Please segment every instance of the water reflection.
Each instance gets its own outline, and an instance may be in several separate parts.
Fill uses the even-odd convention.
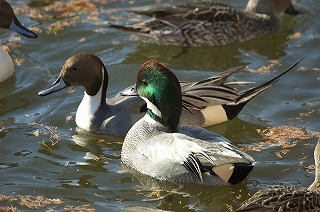
[[[16,79],[17,78],[13,77],[10,79],[5,81],[0,84],[0,101],[5,97],[9,96],[10,94],[14,92],[17,88],[15,85]],[[1,49],[1,45],[0,47]]]
[[[165,210],[179,211],[181,210],[212,211],[210,210],[219,211],[224,211],[230,208],[236,208],[241,204],[239,203],[249,197],[249,192],[244,182],[234,186],[206,186],[194,184],[187,184],[179,185],[171,182],[161,181],[146,175],[144,175],[123,165],[123,168],[133,175],[138,181],[140,183],[135,185],[144,194],[144,198],[140,201],[148,203],[156,203],[156,207]],[[132,204],[129,208],[137,209]]]

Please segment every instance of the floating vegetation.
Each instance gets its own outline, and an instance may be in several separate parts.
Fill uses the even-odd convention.
[[[57,18],[62,18],[74,16],[77,12],[78,14],[80,13],[97,12],[97,9],[95,5],[90,2],[92,1],[86,0],[75,0],[77,1],[61,2],[57,2],[56,4],[45,7],[45,11],[49,12],[52,11],[59,13],[59,15],[55,17]]]
[[[266,139],[267,140],[257,143],[259,144],[247,146],[242,149],[245,151],[249,151],[247,150],[253,151],[260,152],[265,149],[276,146],[279,146],[283,148],[279,151],[275,154],[280,158],[282,158],[282,154],[283,155],[287,154],[290,150],[287,148],[291,148],[297,145],[298,141],[298,140],[302,140],[309,139],[313,137],[319,136],[319,133],[315,132],[308,131],[301,128],[296,127],[292,126],[277,126],[273,127],[268,127],[265,129],[257,129],[257,131],[262,137]]]
[[[316,71],[320,71],[320,68],[316,67],[314,67],[310,68],[302,66],[298,68],[297,71],[301,71],[304,72],[310,70]]]
[[[302,33],[300,32],[295,32],[287,36],[288,41],[289,40],[293,39],[297,39],[301,37],[302,35]]]
[[[251,69],[246,70],[249,72],[256,73],[271,73],[271,69],[272,70],[274,66],[282,66],[282,65],[279,60],[270,60],[270,64],[266,66],[262,66],[258,69],[257,70]]]
[[[102,163],[101,162],[105,164],[109,164],[109,162],[108,162],[106,157],[103,155],[98,155],[100,156],[96,156],[92,159],[96,162]]]
[[[26,5],[19,7],[14,8],[15,14],[24,14],[28,16],[32,19],[43,21],[45,20],[46,22],[50,21],[51,23],[46,26],[45,30],[48,34],[52,34],[57,35],[58,32],[70,26],[75,26],[76,22],[80,20],[84,21],[88,19],[84,18],[81,18],[81,15],[92,13],[96,13],[97,9],[95,5],[88,0],[74,0],[76,1],[62,2],[56,2],[55,4],[43,7],[37,8],[30,7]],[[42,32],[42,29],[31,29],[37,32],[37,33]]]
[[[106,10],[102,8],[98,8],[92,1],[86,0],[72,0],[67,2],[55,2],[54,4],[38,8],[34,7],[30,7],[26,5],[19,7],[14,8],[15,14],[25,14],[30,18],[35,20],[39,20],[39,22],[44,22],[48,23],[44,30],[49,34],[57,35],[59,31],[61,31],[68,27],[72,26],[76,26],[76,22],[103,22],[98,18],[102,14],[110,14],[110,20],[122,20],[126,17],[111,15],[116,10]],[[113,3],[108,1],[104,2],[99,0],[99,4],[108,4]],[[36,28],[38,29],[32,28],[35,32],[40,33],[42,32],[42,29]]]
[[[63,204],[64,202],[58,198],[47,198],[43,196],[23,195],[11,196],[7,196],[3,194],[0,194],[0,202],[6,202],[12,206],[8,207],[10,206],[4,206],[0,207],[0,211],[3,212],[20,212],[25,211],[25,209],[21,210],[20,210],[13,206],[15,203],[33,210],[37,210],[41,209],[47,211],[56,211],[55,208],[59,205]],[[84,204],[86,205],[75,206],[71,206],[69,205],[63,206],[63,210],[74,211],[95,211],[95,209],[89,204]]]
[[[40,144],[41,144],[41,146],[49,150],[52,150],[54,146],[58,143],[60,139],[58,134],[57,131],[57,127],[49,126],[42,124],[44,123],[38,123],[34,122],[29,125],[31,126],[37,126],[41,128],[35,130],[32,134],[33,136],[38,137],[42,134],[45,135],[50,135],[49,138],[44,139]]]
[[[81,211],[92,212],[96,210],[89,204],[84,204],[86,205],[76,206],[68,206],[64,207],[64,210],[71,211]]]
[[[20,58],[16,55],[12,55],[12,57],[16,65],[20,66],[25,60],[26,59]]]
[[[305,117],[309,117],[313,114],[314,115],[320,115],[320,109],[308,109],[308,111],[307,112],[303,112],[299,113],[299,115],[297,117],[288,119],[289,120],[300,120],[304,118]],[[313,136],[315,136],[319,135],[319,132],[309,132],[312,133]]]
[[[0,197],[0,201],[5,201],[9,204],[11,204],[11,207],[0,207],[0,211],[21,211],[12,206],[15,202],[19,204],[21,206],[25,206],[30,209],[38,209],[45,206],[52,205],[56,205],[61,204],[64,202],[57,198],[52,199],[46,198],[42,196],[22,195],[17,195],[16,197],[12,196],[7,196],[3,194],[1,194]]]
[[[163,190],[159,190],[157,189],[153,191],[151,191],[151,192],[146,194],[145,196],[149,198],[153,196],[157,197],[157,198],[161,196],[161,191]]]
[[[97,10],[96,6],[93,4],[88,0],[72,0],[74,1],[64,2],[56,2],[55,4],[39,8],[32,8],[26,5],[25,5],[21,7],[15,7],[13,11],[17,14],[24,14],[28,15],[31,19],[48,19],[55,18],[60,19],[68,17],[73,17],[79,14],[87,13],[92,12],[96,12]]]
[[[270,144],[273,143],[278,143],[281,145],[287,144],[288,139],[298,139],[302,140],[311,138],[312,137],[309,133],[309,132],[301,128],[296,127],[292,126],[277,126],[275,127],[269,127],[263,130],[261,129],[257,129],[257,132],[267,139],[266,143]]]

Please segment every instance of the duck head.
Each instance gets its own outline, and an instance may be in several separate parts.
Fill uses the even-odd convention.
[[[12,30],[20,34],[30,38],[37,38],[38,36],[37,34],[23,26],[19,21],[14,13],[13,9],[12,8],[9,3],[8,3],[4,0],[0,0],[0,28],[7,28]]]
[[[272,14],[284,12],[288,14],[295,15],[300,14],[300,12],[296,10],[295,9],[292,4],[291,1],[292,0],[249,0],[246,9],[246,11],[255,12],[253,13]]]
[[[178,80],[172,71],[162,64],[153,60],[151,60],[144,63],[141,67],[137,75],[136,86],[137,91],[140,96],[147,102],[147,113],[151,118],[165,126],[169,128],[170,132],[176,132],[178,127],[180,117],[182,109],[182,96],[181,91],[180,84]]]
[[[85,87],[85,90],[88,95],[93,96],[97,94],[103,84],[102,93],[102,99],[105,99],[108,82],[108,74],[104,65],[100,59],[96,56],[92,54],[88,53],[81,53],[72,56],[66,61],[62,68],[59,76],[56,81],[52,83],[50,87],[43,90],[38,93],[39,96],[44,96],[60,90],[69,86],[81,86]]]

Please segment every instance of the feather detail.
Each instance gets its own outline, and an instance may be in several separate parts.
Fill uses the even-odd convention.
[[[193,154],[189,154],[187,158],[185,159],[187,160],[183,162],[185,163],[183,163],[187,170],[193,174],[197,179],[203,183],[203,180],[200,167],[199,165],[199,161]]]

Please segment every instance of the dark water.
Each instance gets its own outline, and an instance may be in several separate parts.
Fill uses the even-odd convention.
[[[136,17],[125,12],[127,8],[157,4],[153,1],[91,1],[96,7],[96,11],[72,13],[67,17],[61,17],[59,11],[49,10],[36,17],[32,12],[18,14],[18,18],[28,27],[35,27],[41,30],[38,39],[16,38],[18,34],[2,29],[0,37],[2,45],[10,45],[10,55],[14,55],[23,60],[21,65],[15,65],[16,73],[12,79],[0,84],[0,193],[11,198],[0,201],[0,206],[15,207],[21,210],[39,209],[44,210],[74,210],[119,211],[123,210],[142,211],[170,210],[175,211],[225,211],[235,209],[254,192],[274,184],[293,184],[299,186],[308,186],[314,179],[313,170],[308,166],[313,165],[313,150],[317,140],[316,134],[319,130],[320,98],[319,91],[320,85],[319,36],[320,0],[308,0],[295,1],[295,5],[303,14],[296,17],[285,15],[279,16],[281,23],[280,29],[275,33],[260,39],[244,43],[220,47],[190,48],[187,53],[176,59],[169,58],[182,50],[178,47],[166,47],[135,42],[129,35],[106,27],[106,21],[116,21],[114,17],[123,17],[119,23],[134,22]],[[77,129],[74,120],[77,107],[83,95],[83,88],[71,87],[46,97],[38,97],[36,92],[52,83],[58,75],[63,64],[70,56],[80,52],[90,52],[99,56],[107,67],[110,79],[108,90],[108,97],[114,95],[120,90],[134,83],[137,70],[145,60],[154,59],[164,63],[175,72],[180,80],[193,81],[211,76],[234,66],[246,65],[245,69],[233,75],[229,80],[264,82],[285,69],[302,57],[305,59],[293,70],[284,76],[273,86],[258,96],[247,105],[236,119],[209,129],[226,137],[240,147],[253,150],[247,150],[258,162],[247,180],[237,185],[216,187],[196,185],[179,186],[156,181],[134,173],[123,173],[120,163],[120,152],[123,139],[102,135],[91,134]],[[265,144],[266,139],[256,131],[278,126],[296,127],[289,135],[297,133],[299,128],[310,137],[279,139],[271,144]],[[60,1],[29,1],[9,1],[13,7],[19,8],[27,4],[35,11],[44,10]],[[275,64],[268,73],[249,72],[271,64]],[[246,1],[227,0],[226,2],[241,8],[245,7]],[[284,140],[294,145],[290,147],[283,145]],[[52,28],[59,20],[61,24]],[[70,26],[62,25],[69,22]],[[238,88],[245,89],[246,85]]]

